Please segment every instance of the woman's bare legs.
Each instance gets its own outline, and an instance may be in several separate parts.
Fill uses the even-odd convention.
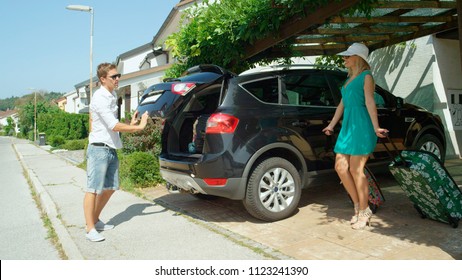
[[[359,221],[359,214],[369,209],[368,206],[368,198],[369,192],[367,179],[364,173],[365,165],[368,159],[368,156],[353,156],[342,154],[337,154],[336,157],[335,169],[354,204],[355,213],[350,222],[354,224]]]
[[[365,165],[368,159],[368,156],[351,156],[350,161],[350,172],[354,180],[359,200],[359,211],[358,218],[357,222],[352,225],[352,229],[362,229],[368,225],[372,216],[372,212],[369,207],[368,202],[369,191],[368,182],[364,172]]]
[[[354,204],[354,214],[349,222],[352,224],[356,223],[358,219],[359,209],[359,199],[354,180],[350,171],[350,156],[343,154],[337,154],[336,157],[335,169],[341,180],[344,187],[352,200]]]
[[[354,183],[358,197],[359,203],[359,210],[363,210],[368,207],[368,199],[369,193],[368,186],[368,182],[364,172],[365,165],[368,159],[368,156],[350,156],[350,166],[349,170],[352,177],[354,181]]]

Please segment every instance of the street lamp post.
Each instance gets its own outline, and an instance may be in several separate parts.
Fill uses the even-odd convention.
[[[37,131],[36,127],[37,119],[37,101],[36,96],[37,98],[36,94],[37,95],[36,91],[34,91],[34,142],[36,142],[37,138]]]
[[[36,141],[37,137],[37,131],[36,127],[37,119],[37,92],[35,88],[28,88],[28,90],[34,90],[34,142]]]
[[[92,98],[93,88],[93,35],[94,15],[94,11],[93,7],[89,6],[77,5],[69,5],[65,8],[69,10],[70,10],[86,12],[89,12],[91,16],[90,19],[91,20],[90,25],[90,84],[89,86],[90,90],[90,94],[88,97],[88,102],[90,105],[91,96]]]

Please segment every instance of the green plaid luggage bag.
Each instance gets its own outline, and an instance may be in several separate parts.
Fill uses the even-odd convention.
[[[459,221],[462,217],[462,193],[457,184],[436,156],[432,153],[425,151],[417,151],[403,150],[395,158],[389,166],[389,169],[405,193],[414,205],[414,208],[418,211],[422,218],[429,218],[438,221],[450,224],[453,228],[457,228]]]

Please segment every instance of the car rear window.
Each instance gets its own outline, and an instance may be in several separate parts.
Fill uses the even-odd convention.
[[[273,103],[277,104],[279,101],[279,95],[278,78],[269,78],[268,79],[264,79],[243,84],[241,84],[241,88],[242,87],[255,97],[260,100],[267,103]]]

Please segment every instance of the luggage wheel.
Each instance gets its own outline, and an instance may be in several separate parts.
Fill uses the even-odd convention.
[[[448,217],[449,225],[450,225],[454,228],[457,228],[459,223],[459,219],[457,218],[455,218],[450,216]]]
[[[378,206],[374,204],[370,203],[369,202],[369,206],[373,214],[375,214],[377,212]]]
[[[427,217],[423,211],[416,205],[414,205],[414,207],[416,210],[420,215],[422,219],[428,218]]]

